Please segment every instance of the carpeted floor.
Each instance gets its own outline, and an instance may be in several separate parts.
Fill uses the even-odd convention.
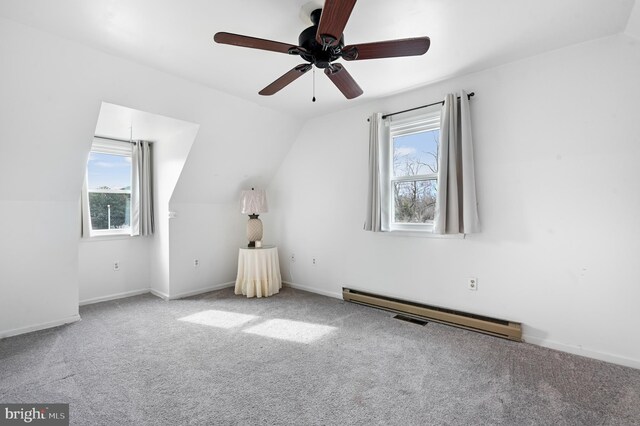
[[[280,294],[264,299],[246,299],[227,289],[187,299],[165,302],[149,294],[82,307],[79,323],[0,340],[0,403],[70,403],[71,425],[371,425],[640,425],[640,371],[520,343],[516,343],[434,323],[422,326],[393,319],[392,314],[284,287]]]

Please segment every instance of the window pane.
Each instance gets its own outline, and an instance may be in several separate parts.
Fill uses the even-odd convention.
[[[131,190],[131,157],[93,152],[91,152],[87,167],[88,190],[100,189],[123,190]]]
[[[126,193],[101,193],[89,192],[89,205],[92,230],[125,229],[130,228],[130,217],[131,195]]]
[[[424,181],[416,181],[394,182],[394,223],[423,223],[433,220],[436,202],[437,189],[436,180],[428,180]]]
[[[437,173],[437,164],[439,133],[439,129],[430,131],[393,137],[393,176],[399,177]]]

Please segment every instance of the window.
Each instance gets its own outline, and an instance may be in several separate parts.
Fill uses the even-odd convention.
[[[389,184],[388,194],[390,230],[419,231],[428,231],[432,229],[434,216],[436,207],[438,170],[438,150],[440,130],[440,110],[409,118],[390,122],[389,129],[390,133],[389,142],[388,170]]]
[[[132,148],[130,143],[95,138],[92,147],[87,165],[86,176],[87,198],[88,209],[84,209],[89,219],[90,236],[131,234],[132,158]]]
[[[431,104],[431,110],[406,118],[389,120],[379,111],[370,117],[367,199],[363,230],[375,232],[398,231],[422,231],[422,235],[429,233],[441,235],[448,234],[463,235],[479,231],[473,160],[473,148],[468,96],[463,90],[460,102],[456,103],[454,94],[447,94],[444,103]],[[422,106],[402,113],[417,110],[425,111]]]

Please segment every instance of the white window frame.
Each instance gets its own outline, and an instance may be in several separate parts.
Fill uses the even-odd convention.
[[[435,181],[437,186],[438,177],[438,173],[433,173],[410,176],[396,177],[393,176],[393,158],[394,138],[418,133],[432,131],[440,129],[441,108],[436,110],[428,111],[405,118],[391,121],[389,125],[389,133],[388,160],[387,165],[389,178],[387,191],[388,197],[387,203],[389,210],[389,231],[394,232],[406,232],[429,233],[433,232],[433,221],[428,221],[424,223],[404,223],[394,222],[395,215],[394,186],[394,182]],[[439,152],[439,141],[438,143],[438,154]]]
[[[119,229],[97,230],[92,229],[89,200],[89,193],[118,193],[131,194],[131,189],[127,190],[116,190],[112,189],[106,190],[89,190],[88,185],[88,163],[86,167],[86,180],[87,184],[85,189],[87,202],[83,206],[85,211],[82,213],[86,215],[89,229],[89,237],[120,236],[131,236],[131,217],[129,221],[130,227]],[[95,153],[115,155],[132,158],[132,144],[128,142],[100,138],[96,137],[93,141],[90,153]],[[129,187],[132,188],[132,183]]]

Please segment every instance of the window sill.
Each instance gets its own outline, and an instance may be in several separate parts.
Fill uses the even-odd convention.
[[[138,236],[133,236],[129,234],[123,234],[108,234],[94,235],[87,237],[81,238],[81,241],[86,242],[112,241],[115,240],[126,240],[135,238]]]
[[[465,234],[435,234],[430,230],[424,230],[420,231],[416,230],[391,230],[387,232],[381,233],[396,237],[405,237],[424,238],[447,239],[465,239]]]

